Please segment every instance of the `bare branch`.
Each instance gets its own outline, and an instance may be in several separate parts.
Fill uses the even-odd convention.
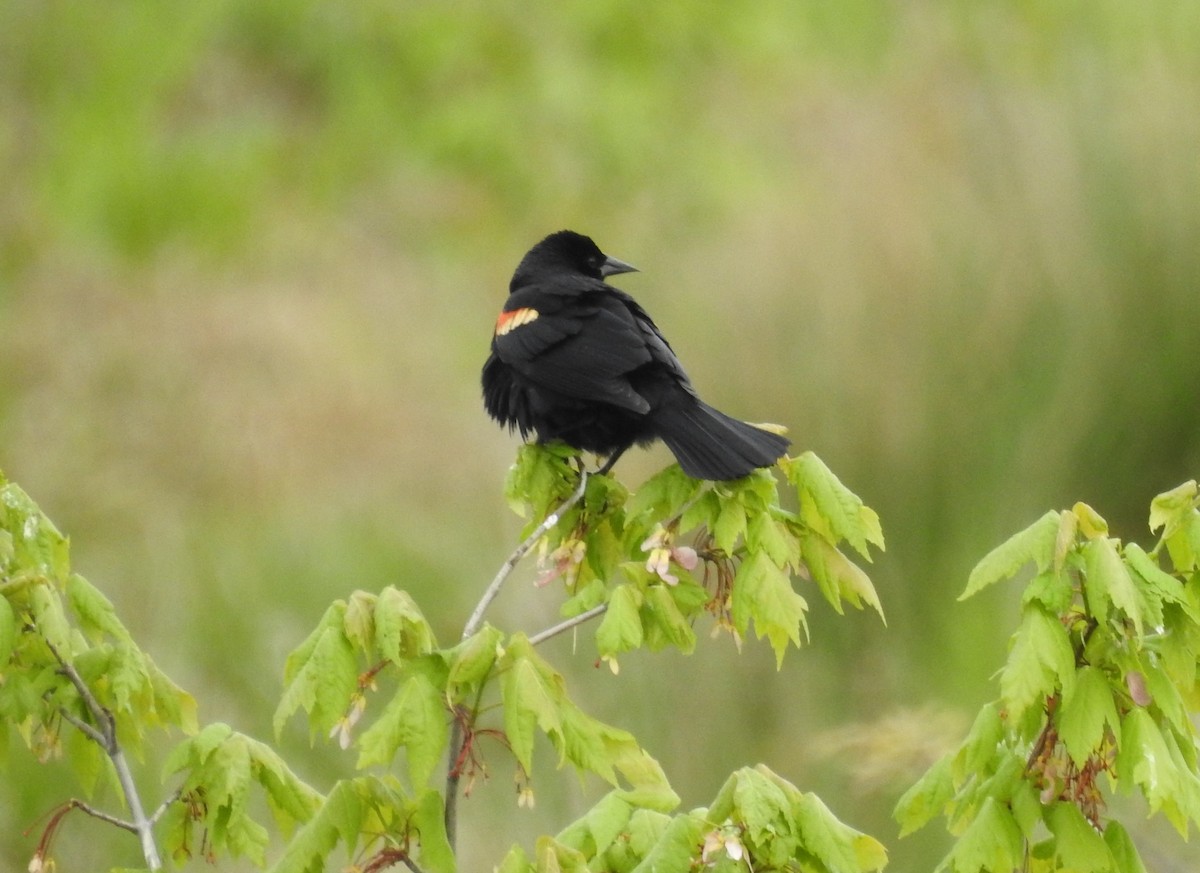
[[[576,504],[584,495],[589,474],[581,471],[579,483],[576,488],[555,511],[549,514],[538,526],[510,555],[502,565],[484,593],[464,628],[461,638],[466,639],[476,632],[488,607],[497,595],[508,577],[519,562],[549,530],[557,524],[564,512]]]
[[[137,833],[137,828],[133,823],[117,817],[96,808],[81,800],[74,799],[68,802],[69,807],[79,810],[90,816],[109,823],[117,827],[124,829],[133,833]]]
[[[518,545],[501,566],[479,601],[463,629],[462,639],[467,639],[477,631],[482,622],[487,609],[500,591],[508,577],[519,562],[560,519],[563,513],[581,500],[585,494],[589,473],[581,471],[578,485],[556,510],[550,513],[524,541]],[[464,742],[463,727],[459,718],[455,717],[452,721],[446,781],[445,802],[445,828],[449,844],[453,851],[456,841],[458,787],[461,774],[456,766]]]
[[[73,665],[65,659],[53,644],[46,640],[46,644],[60,665],[62,673],[69,679],[80,695],[97,726],[89,725],[60,707],[62,717],[103,748],[112,762],[131,814],[131,822],[125,822],[81,804],[77,806],[88,813],[130,830],[138,836],[147,866],[151,871],[162,869],[162,863],[153,833],[154,820],[147,818],[127,760],[117,738],[115,718],[110,710],[101,704]]]
[[[111,756],[117,745],[115,730],[115,721],[110,711],[99,702],[73,665],[67,661],[49,640],[45,640],[46,645],[60,665],[61,671],[71,682],[78,692],[99,728],[93,727],[80,722],[64,710],[60,710],[66,720],[80,728],[87,736],[99,744]]]
[[[75,716],[75,715],[65,709],[59,708],[59,716],[72,725],[83,734],[103,748],[107,749],[107,739],[104,734],[91,725]]]
[[[535,646],[579,625],[585,623],[591,619],[602,614],[608,610],[608,603],[603,603],[537,633],[529,637],[529,643]]]
[[[149,822],[151,826],[156,824],[175,802],[179,801],[183,794],[183,790],[181,786],[164,800],[149,818]]]

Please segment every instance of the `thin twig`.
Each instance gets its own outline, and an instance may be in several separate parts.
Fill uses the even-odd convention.
[[[60,665],[63,672],[75,687],[99,728],[93,727],[84,730],[85,734],[99,744],[110,757],[117,746],[115,731],[115,721],[111,712],[98,701],[73,665],[66,660],[52,643],[46,640],[46,645]],[[63,709],[62,714],[74,725],[78,721]]]
[[[46,640],[46,644],[54,657],[59,663],[62,671],[76,689],[97,726],[89,726],[64,709],[60,709],[62,717],[103,748],[112,762],[131,814],[129,829],[139,837],[145,862],[150,870],[159,870],[163,867],[153,833],[153,820],[147,818],[130,768],[117,738],[115,718],[110,710],[101,704],[73,665],[65,659],[53,644]]]
[[[72,725],[83,734],[103,748],[107,749],[107,739],[104,734],[91,725],[64,709],[59,709],[59,716]]]
[[[183,788],[181,787],[170,794],[149,817],[149,824],[152,826],[157,823],[175,802],[179,801],[183,794]]]
[[[133,833],[137,833],[137,828],[133,823],[117,817],[91,806],[86,802],[74,799],[67,804],[72,808],[77,809],[88,815]]]
[[[477,631],[487,609],[499,592],[508,577],[519,562],[551,528],[558,523],[563,513],[577,503],[584,496],[588,476],[587,472],[582,472],[577,487],[554,512],[550,513],[538,526],[510,555],[502,565],[484,593],[465,626],[462,635],[462,639],[467,639]]]
[[[487,609],[498,594],[515,567],[546,533],[558,523],[563,514],[581,500],[585,493],[589,474],[581,471],[579,482],[574,491],[523,540],[504,562],[485,591],[465,625],[462,634],[464,640],[472,636],[482,623]],[[456,843],[458,787],[461,775],[455,763],[461,754],[464,741],[462,722],[456,713],[452,720],[446,782],[444,823],[449,846],[454,850]]]
[[[602,614],[608,610],[608,603],[602,603],[584,612],[563,621],[533,635],[528,638],[529,643],[535,646]]]

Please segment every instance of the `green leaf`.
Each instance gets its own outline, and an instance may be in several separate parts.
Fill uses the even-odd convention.
[[[353,647],[370,657],[375,645],[374,615],[377,596],[372,593],[360,590],[352,592],[348,600],[343,618],[343,630],[346,637]]]
[[[431,789],[425,791],[419,796],[409,830],[419,835],[420,851],[420,869],[429,873],[455,873],[457,868],[453,850],[450,845],[445,827],[445,813],[442,796],[439,792]]]
[[[716,547],[727,554],[732,554],[739,538],[746,532],[747,526],[746,510],[744,505],[735,498],[722,502],[721,511],[712,528],[712,535]]]
[[[1081,767],[1098,750],[1104,737],[1106,726],[1113,734],[1119,746],[1120,739],[1120,720],[1109,681],[1100,669],[1092,666],[1084,666],[1076,672],[1075,679],[1066,692],[1056,715],[1056,721],[1060,737],[1075,764]]]
[[[641,613],[647,646],[652,650],[658,650],[667,645],[674,646],[685,654],[690,654],[695,648],[695,636],[688,618],[682,613],[673,596],[673,590],[664,584],[652,584],[645,591]]]
[[[976,817],[959,838],[944,864],[957,873],[979,873],[983,871],[1013,871],[1021,868],[1023,855],[1023,839],[1020,829],[1008,809],[991,797],[986,797]]]
[[[745,635],[752,619],[758,638],[767,637],[775,651],[777,666],[781,665],[789,643],[801,646],[801,630],[806,630],[805,617],[807,605],[804,599],[793,590],[789,576],[773,563],[765,553],[759,552],[749,556],[738,568],[732,590],[731,619],[739,633]]]
[[[505,497],[517,515],[530,519],[526,532],[531,530],[577,485],[578,475],[571,463],[579,453],[562,443],[545,444],[531,443],[523,445],[518,449],[516,462],[509,472],[505,485]]]
[[[893,812],[893,817],[901,827],[900,836],[903,837],[923,827],[934,818],[942,813],[954,795],[954,786],[951,774],[952,754],[945,754],[936,762],[902,795]]]
[[[447,721],[440,691],[424,675],[416,674],[403,683],[383,712],[359,738],[360,755],[356,766],[360,770],[373,765],[389,765],[401,746],[406,749],[411,785],[418,789],[427,784],[447,744]]]
[[[1172,603],[1181,607],[1193,622],[1200,624],[1200,611],[1188,596],[1183,583],[1160,568],[1156,561],[1136,544],[1130,543],[1123,548],[1123,556],[1127,565],[1140,579],[1143,584],[1136,586],[1142,598],[1148,621],[1155,626],[1162,624],[1163,620],[1162,603]]]
[[[532,774],[532,757],[535,728],[540,728],[544,733],[562,736],[561,707],[565,697],[562,678],[537,658],[523,637],[515,637],[506,654],[507,667],[502,688],[505,732],[514,755],[527,774]]]
[[[153,713],[159,724],[177,726],[186,734],[193,734],[198,730],[197,719],[197,705],[195,699],[166,676],[148,655],[142,653],[143,664],[148,674],[153,702]]]
[[[310,659],[315,648],[327,630],[332,629],[339,634],[344,634],[344,620],[346,605],[344,601],[339,600],[333,602],[325,611],[317,626],[301,644],[288,655],[285,665],[284,679],[285,685],[291,683],[295,676]]]
[[[520,844],[514,844],[496,868],[495,873],[535,873],[534,868]]]
[[[1103,838],[1109,849],[1114,862],[1114,873],[1147,873],[1134,844],[1121,824],[1117,820],[1112,820],[1105,826]]]
[[[343,633],[332,627],[327,627],[320,634],[308,655],[287,685],[274,716],[273,722],[276,735],[280,734],[288,718],[301,707],[308,714],[312,732],[328,733],[344,714],[357,687],[357,665],[352,647]]]
[[[608,607],[596,631],[596,641],[597,649],[601,657],[613,657],[621,653],[638,648],[643,643],[644,635],[640,610],[643,598],[641,591],[635,585],[621,584],[614,589],[608,603]]]
[[[1107,521],[1087,503],[1077,502],[1073,507],[1071,512],[1077,519],[1079,531],[1086,539],[1090,540],[1107,537],[1109,529]]]
[[[1145,686],[1154,704],[1182,737],[1194,730],[1178,686],[1170,678],[1157,660],[1139,665],[1145,682]],[[1193,658],[1193,670],[1195,662]]]
[[[1059,802],[1050,806],[1046,819],[1046,824],[1054,836],[1055,855],[1064,870],[1095,871],[1101,872],[1112,870],[1113,858],[1104,839],[1073,803]]]
[[[319,807],[323,799],[319,793],[297,777],[278,754],[270,746],[247,737],[243,737],[251,759],[253,776],[266,792],[268,804],[281,831],[288,836],[295,824],[308,821]]]
[[[799,542],[794,534],[782,523],[773,518],[769,511],[756,512],[749,517],[747,522],[746,539],[747,548],[751,551],[763,551],[778,567],[797,567],[800,559]]]
[[[536,867],[537,871],[546,871],[554,873],[590,873],[585,859],[581,853],[558,842],[553,837],[543,836],[538,839],[535,847]]]
[[[671,465],[656,474],[642,484],[626,505],[627,518],[646,516],[652,519],[649,526],[677,512],[698,495],[701,490],[712,488],[710,483],[692,479],[685,474],[678,465]]]
[[[453,689],[457,688],[474,689],[481,683],[490,672],[499,654],[503,633],[495,627],[486,624],[483,628],[453,648],[449,654],[448,686]]]
[[[432,629],[414,600],[408,593],[388,585],[380,593],[374,607],[373,619],[375,640],[382,656],[396,664],[405,658],[415,658],[433,651],[436,645]]]
[[[681,815],[673,818],[661,833],[640,864],[635,867],[633,873],[671,873],[671,871],[691,871],[696,848],[701,844],[706,825],[699,815]]]
[[[872,838],[844,825],[815,794],[806,793],[793,810],[800,833],[802,847],[820,860],[829,871],[880,871],[887,863],[886,849]]]
[[[1036,605],[1030,605],[1025,611],[1020,627],[1014,636],[1008,659],[1002,671],[1000,681],[1002,695],[1012,721],[1019,722],[1026,709],[1036,704],[1040,706],[1047,697],[1069,687],[1074,677],[1075,664],[1074,655],[1066,630],[1057,618]]]
[[[315,815],[299,829],[271,868],[271,873],[322,873],[327,869],[326,860],[341,839],[352,853],[360,832],[367,822],[368,807],[364,800],[363,778],[337,782]]]
[[[1173,796],[1179,789],[1179,775],[1171,759],[1171,755],[1163,736],[1149,714],[1144,709],[1136,708],[1128,713],[1122,723],[1122,741],[1117,757],[1116,764],[1118,779],[1128,785],[1137,785],[1142,791],[1152,812],[1158,811],[1164,804],[1173,802]]]
[[[29,591],[29,605],[36,629],[40,636],[58,652],[61,657],[69,659],[71,654],[70,636],[71,630],[63,609],[63,605],[58,592],[47,583],[34,584]]]
[[[884,542],[877,515],[862,503],[860,498],[844,486],[826,465],[813,452],[806,452],[794,459],[786,459],[781,463],[789,480],[796,488],[804,520],[829,536],[829,541],[834,545],[844,538],[863,558],[870,559],[868,543],[883,550]]]
[[[558,834],[557,841],[579,851],[588,857],[595,857],[604,853],[625,830],[629,824],[634,808],[618,790],[608,793],[583,816]]]
[[[1192,573],[1200,563],[1200,514],[1197,510],[1197,484],[1195,480],[1189,480],[1171,491],[1157,496],[1151,504],[1150,525],[1152,531],[1163,529],[1162,537],[1176,570],[1181,573]]]
[[[18,626],[16,616],[7,598],[0,596],[0,674],[6,671],[9,659],[15,649],[18,632]]]
[[[962,601],[994,583],[1013,577],[1024,565],[1032,561],[1036,563],[1039,572],[1043,571],[1053,563],[1060,524],[1059,513],[1050,510],[1033,524],[1014,535],[986,555],[971,571],[965,590],[958,599]]]
[[[996,772],[999,755],[998,750],[1004,740],[1005,728],[1000,709],[995,703],[988,703],[981,708],[967,736],[954,756],[952,772],[955,782],[966,782],[970,777]]]
[[[810,575],[826,599],[839,615],[843,613],[842,604],[844,600],[860,610],[864,603],[871,606],[881,617],[885,618],[879,598],[868,576],[839,550],[830,544],[822,537],[809,530],[803,530],[800,535],[801,553]]]
[[[721,501],[715,490],[709,489],[688,504],[680,518],[679,531],[685,533],[701,526],[712,528],[721,512]]]
[[[1163,527],[1164,536],[1168,536],[1181,526],[1182,522],[1195,510],[1197,498],[1200,493],[1200,487],[1195,480],[1188,480],[1175,488],[1158,495],[1152,500],[1149,518],[1149,527],[1152,533]]]
[[[1137,634],[1141,636],[1143,628],[1143,617],[1141,600],[1133,581],[1118,552],[1114,541],[1107,537],[1100,537],[1088,542],[1083,548],[1086,570],[1084,585],[1086,601],[1094,617],[1101,623],[1107,621],[1109,603],[1121,610],[1133,623]]]
[[[72,573],[67,579],[66,592],[72,608],[79,619],[81,629],[97,640],[101,635],[107,634],[119,641],[132,642],[129,633],[117,617],[113,605],[106,596],[80,575]]]
[[[9,483],[0,486],[0,521],[11,535],[10,546],[4,547],[7,552],[11,546],[12,560],[20,570],[58,585],[63,584],[69,572],[69,550],[67,540],[41,511],[33,500],[17,485]]]
[[[631,787],[618,792],[620,796],[632,805],[641,809],[667,812],[676,808],[680,802],[678,795],[673,791],[659,762],[643,750],[636,747],[636,742],[625,745],[615,757],[615,769]]]

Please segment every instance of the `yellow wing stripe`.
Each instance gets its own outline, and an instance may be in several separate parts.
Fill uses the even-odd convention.
[[[516,328],[530,323],[539,317],[539,313],[535,308],[523,307],[514,310],[501,312],[496,322],[494,334],[499,337],[507,334]]]

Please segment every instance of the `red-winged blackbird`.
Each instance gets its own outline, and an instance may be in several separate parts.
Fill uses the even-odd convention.
[[[676,356],[649,316],[629,295],[605,283],[604,277],[637,269],[602,252],[589,237],[563,230],[543,239],[524,256],[510,283],[510,295],[496,321],[489,357],[482,371],[483,400],[489,416],[525,437],[535,431],[540,442],[560,440],[577,449],[610,456],[602,471],[607,471],[626,448],[662,438],[689,477],[723,481],[744,476],[756,468],[773,465],[790,443],[785,437],[732,418],[701,401]]]

